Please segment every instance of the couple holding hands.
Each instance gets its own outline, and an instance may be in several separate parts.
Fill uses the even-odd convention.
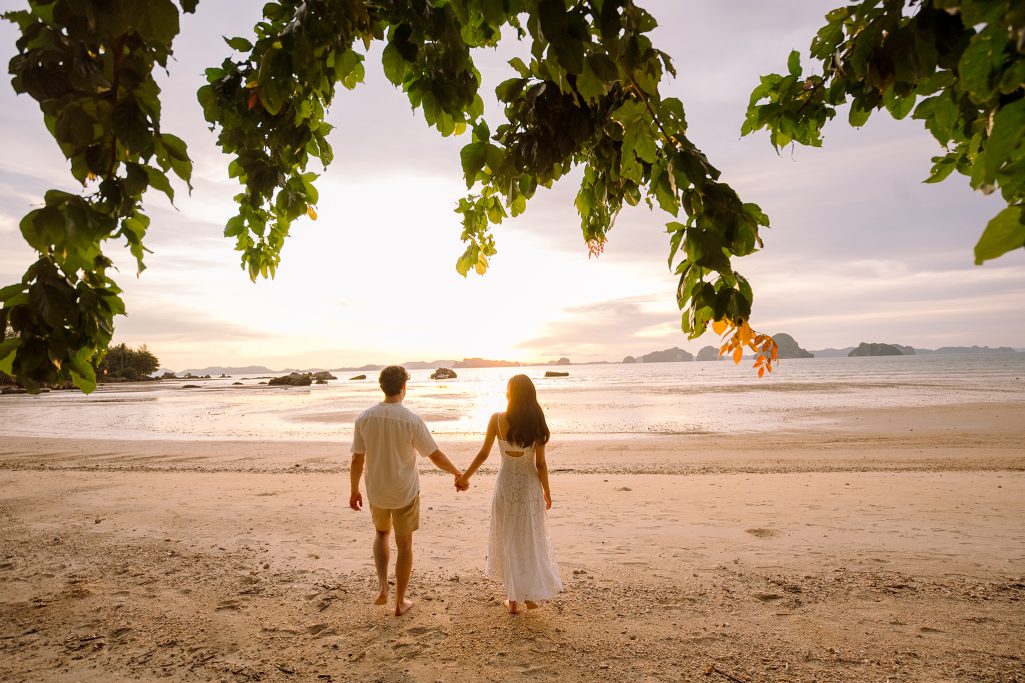
[[[468,489],[470,479],[485,460],[497,440],[501,461],[492,503],[486,575],[504,584],[508,598],[504,603],[511,614],[519,613],[521,603],[528,608],[537,607],[537,601],[549,599],[563,589],[545,523],[545,511],[552,506],[544,447],[551,436],[532,381],[525,375],[512,376],[507,387],[507,412],[493,414],[488,423],[484,444],[464,473],[460,471],[437,446],[423,419],[402,405],[409,375],[402,366],[389,366],[381,371],[379,382],[385,396],[384,401],[364,411],[355,421],[350,472],[350,508],[361,511],[364,500],[359,484],[365,472],[367,498],[376,531],[372,549],[381,589],[374,604],[386,605],[389,597],[390,534],[394,527],[397,555],[395,565],[396,580],[395,613],[399,617],[414,605],[406,596],[413,560],[412,534],[419,526],[420,498],[415,451],[429,458],[437,468],[454,475],[457,492]]]

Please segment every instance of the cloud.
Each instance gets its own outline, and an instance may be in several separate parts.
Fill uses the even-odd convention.
[[[668,309],[664,301],[655,296],[643,295],[594,303],[565,309],[561,320],[547,324],[542,335],[522,342],[516,346],[530,350],[535,357],[542,358],[567,356],[576,362],[614,358],[645,353],[670,346],[685,346],[677,324],[673,325],[673,320],[679,321],[679,312]]]
[[[252,1],[200,4],[196,15],[186,15],[169,76],[160,76],[164,103],[162,128],[186,139],[195,162],[192,196],[179,186],[175,209],[155,192],[144,201],[153,221],[148,238],[147,270],[138,280],[128,251],[115,243],[106,248],[118,266],[131,316],[118,320],[118,337],[148,343],[170,367],[199,367],[239,359],[282,366],[331,365],[423,358],[519,353],[521,358],[617,359],[671,346],[701,348],[683,337],[674,300],[675,279],[667,269],[666,213],[625,207],[599,260],[587,259],[573,202],[580,178],[579,169],[536,195],[523,215],[494,228],[499,252],[487,277],[462,280],[451,268],[462,247],[454,204],[465,192],[458,155],[469,136],[443,138],[410,109],[407,98],[382,76],[378,46],[367,57],[367,81],[354,92],[340,91],[329,113],[336,160],[320,180],[320,220],[295,223],[276,280],[250,284],[223,229],[239,190],[194,98],[204,70],[231,53],[221,34],[249,36],[263,3]],[[745,201],[758,202],[773,220],[762,251],[734,264],[755,286],[755,326],[793,333],[805,347],[843,346],[868,338],[927,346],[949,343],[1024,344],[1025,252],[1017,252],[981,268],[973,267],[971,249],[987,220],[1000,209],[999,197],[973,194],[962,176],[937,185],[921,185],[939,148],[916,120],[894,121],[879,112],[860,130],[847,127],[843,110],[826,129],[825,147],[772,150],[766,135],[738,136],[749,94],[762,73],[783,70],[789,49],[806,49],[832,1],[651,3],[648,7],[660,22],[653,42],[672,56],[680,74],[666,89],[685,103],[690,136]],[[5,131],[5,156],[0,161],[0,280],[15,280],[34,258],[18,233],[18,221],[51,186],[78,192],[33,100],[0,87],[0,125]],[[474,55],[485,82],[482,94],[493,123],[501,116],[490,90],[509,73],[505,61],[524,47],[511,43]],[[0,23],[0,61],[13,55],[16,28]]]

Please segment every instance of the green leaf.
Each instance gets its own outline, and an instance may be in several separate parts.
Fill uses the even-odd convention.
[[[515,57],[508,62],[518,73],[520,77],[525,79],[530,77],[531,73],[529,69],[520,57]]]
[[[145,41],[169,45],[179,31],[179,15],[177,7],[169,0],[147,0],[143,2],[134,0],[119,3],[124,20]]]
[[[789,55],[788,60],[788,72],[791,76],[798,77],[801,75],[802,71],[800,60],[800,53],[796,50],[792,50]]]
[[[668,259],[668,265],[671,270],[672,268],[674,259],[685,233],[683,229],[672,232],[670,243],[670,251]]]
[[[92,356],[92,349],[86,348],[82,348],[70,359],[72,367],[69,373],[75,386],[85,393],[91,393],[96,387],[96,377],[94,369],[89,361]]]
[[[6,301],[11,298],[24,292],[26,287],[25,283],[16,283],[0,289],[0,301]]]
[[[476,175],[485,165],[487,146],[485,142],[478,141],[469,144],[463,147],[460,153],[462,167],[468,188],[472,186],[476,179]]]
[[[1013,205],[1003,210],[989,222],[974,249],[976,265],[981,265],[984,261],[993,259],[1011,251],[1025,246],[1025,208],[1021,205]]]
[[[0,341],[0,372],[9,375],[13,375],[13,365],[19,345],[21,344],[21,338],[11,338]]]
[[[406,62],[393,42],[389,43],[384,49],[382,57],[382,62],[385,74],[389,81],[397,86],[401,86],[404,82],[406,69]]]
[[[584,99],[588,101],[594,101],[606,94],[606,84],[599,78],[595,74],[587,63],[585,63],[582,72],[576,77],[576,86],[577,90]]]
[[[58,138],[62,141],[81,147],[90,144],[94,139],[94,119],[90,116],[79,105],[72,105],[63,109],[57,119],[55,130]]]
[[[930,176],[923,182],[931,184],[940,182],[947,178],[956,168],[956,158],[952,155],[947,155],[940,157],[933,157],[934,164],[930,172]]]
[[[225,36],[223,38],[229,47],[236,51],[246,53],[253,51],[253,44],[247,39],[240,37],[229,38]]]
[[[849,114],[849,124],[854,127],[862,127],[867,121],[871,114],[871,109],[867,110],[861,109],[855,101],[851,106]]]
[[[166,175],[158,169],[150,166],[145,166],[148,180],[151,187],[164,193],[173,204],[174,198],[174,191]]]
[[[989,26],[973,37],[958,62],[958,71],[962,88],[969,93],[976,102],[985,102],[992,96],[996,88],[995,70],[1003,59],[1003,51],[1008,42],[1007,29],[1003,26],[999,24]]]
[[[1002,164],[1011,158],[1025,134],[1025,100],[1019,99],[1002,107],[995,116],[993,127],[986,145],[985,166],[986,177],[990,180],[994,179]]]

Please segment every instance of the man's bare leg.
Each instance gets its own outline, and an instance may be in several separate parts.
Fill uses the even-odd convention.
[[[385,605],[388,601],[388,572],[390,556],[390,532],[386,531],[376,530],[376,533],[373,545],[373,552],[377,574],[379,579],[379,594],[373,603],[376,605]]]
[[[397,549],[397,556],[395,568],[396,574],[396,600],[395,615],[400,616],[406,612],[413,606],[413,602],[406,599],[405,595],[411,574],[413,563],[413,545],[412,532],[406,535],[400,535],[396,533],[395,537]]]

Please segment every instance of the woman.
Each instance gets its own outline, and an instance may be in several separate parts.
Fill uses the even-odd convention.
[[[521,601],[529,610],[537,607],[536,601],[552,598],[563,588],[545,524],[545,512],[552,505],[544,445],[549,441],[550,433],[533,384],[527,376],[522,374],[511,377],[507,389],[507,412],[494,414],[489,421],[483,446],[457,483],[461,489],[488,457],[493,443],[497,438],[501,460],[493,498],[486,574],[491,578],[505,584],[508,598],[504,603],[511,614],[519,613]]]

